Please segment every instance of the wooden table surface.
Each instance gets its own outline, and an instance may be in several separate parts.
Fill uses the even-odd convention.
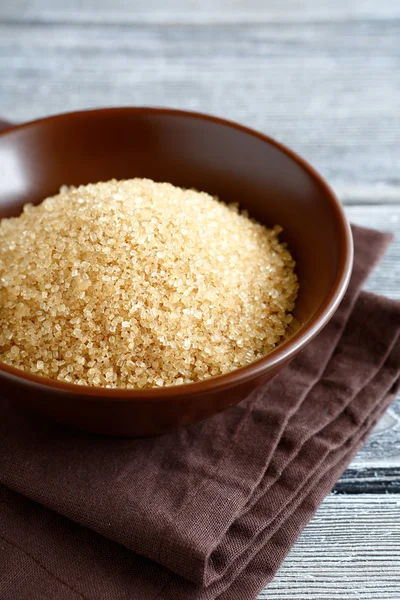
[[[167,0],[12,0],[0,0],[0,114],[12,120],[23,121],[54,113],[89,107],[120,105],[161,105],[202,111],[233,119],[272,135],[304,156],[325,176],[341,198],[352,222],[400,233],[400,0]],[[300,538],[272,583],[259,596],[264,599],[317,600],[331,599],[400,600],[400,402],[398,398]],[[367,285],[369,289],[400,300],[400,242],[398,237]]]

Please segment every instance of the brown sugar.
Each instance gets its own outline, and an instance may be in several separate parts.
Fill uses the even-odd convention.
[[[76,384],[107,387],[138,388],[183,384],[222,374],[247,364],[269,353],[282,338],[290,321],[298,288],[294,262],[286,246],[279,241],[280,226],[269,229],[251,219],[236,206],[228,205],[207,194],[145,179],[133,179],[66,188],[37,206],[27,205],[20,217],[0,221],[0,359],[13,366],[44,376]]]

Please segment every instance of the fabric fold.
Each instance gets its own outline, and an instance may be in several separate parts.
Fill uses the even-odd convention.
[[[319,505],[332,488],[334,484],[363,445],[371,431],[395,398],[398,392],[400,383],[397,378],[388,395],[382,398],[382,408],[376,412],[369,426],[357,440],[348,452],[336,464],[332,466],[309,492],[304,501],[292,512],[287,514],[286,519],[271,537],[268,544],[265,544],[240,573],[233,583],[214,598],[221,600],[254,600],[258,594],[272,579],[299,535],[315,513]],[[207,596],[197,596],[202,600],[206,600]]]
[[[351,317],[348,324],[349,336],[344,335],[325,372],[330,376],[344,371],[340,367],[343,357],[342,352],[349,353],[358,362],[357,351],[364,353],[362,377],[357,373],[349,371],[345,386],[336,388],[336,393],[328,395],[316,385],[289,423],[273,456],[270,465],[251,502],[234,523],[210,558],[208,565],[208,582],[221,577],[226,569],[238,564],[241,554],[246,551],[249,545],[254,545],[254,537],[274,524],[279,525],[281,516],[291,503],[300,501],[307,493],[314,479],[329,467],[332,457],[336,459],[340,452],[346,453],[346,448],[356,442],[355,438],[365,430],[369,430],[377,412],[381,409],[383,400],[398,378],[400,359],[400,312],[396,304],[381,299],[378,311],[375,306],[373,295],[363,292],[355,308],[356,320]],[[359,337],[354,336],[354,327],[358,320],[365,324],[364,317],[372,317],[375,323],[380,322],[382,335],[366,326],[363,332],[363,346],[359,345]],[[377,345],[377,336],[387,341]],[[308,415],[309,429],[305,428]],[[343,399],[343,389],[348,393]],[[323,396],[325,403],[319,402]],[[323,376],[319,383],[325,382]]]

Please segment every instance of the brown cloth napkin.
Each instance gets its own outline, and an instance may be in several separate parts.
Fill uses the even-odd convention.
[[[298,536],[396,394],[400,372],[400,304],[359,290],[390,241],[389,235],[354,227],[355,261],[350,287],[336,314],[320,335],[279,375],[240,404],[204,422],[160,437],[141,440],[116,440],[75,433],[19,413],[2,400],[0,404],[0,595],[3,600],[55,598],[94,600],[214,600],[250,600],[271,579]]]

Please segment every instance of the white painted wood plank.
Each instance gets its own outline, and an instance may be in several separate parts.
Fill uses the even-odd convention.
[[[0,25],[0,109],[3,115],[18,121],[86,107],[118,105],[162,105],[208,112],[238,121],[270,134],[292,147],[306,158],[340,191],[352,201],[374,200],[400,201],[400,43],[400,19],[380,23],[359,22],[307,24],[197,27],[157,26]]]
[[[122,23],[201,23],[208,24],[218,22],[230,23],[257,22],[281,22],[339,21],[395,18],[400,16],[400,7],[397,0],[337,0],[333,2],[329,0],[206,0],[200,2],[196,0],[148,0],[144,2],[136,0],[72,0],[15,0],[1,4],[0,17],[20,21],[33,21],[50,22],[59,21]]]
[[[332,495],[328,496],[291,551],[275,578],[259,596],[260,600],[355,600],[400,600],[400,496],[373,495],[353,496]]]
[[[368,227],[373,227],[380,230],[392,232],[395,237],[385,256],[369,278],[366,287],[371,291],[391,297],[400,300],[400,205],[382,205],[373,206],[365,205],[346,206],[346,213],[350,221],[356,224]]]
[[[393,182],[393,184],[381,182],[360,183],[354,183],[350,182],[346,183],[331,183],[332,184],[338,197],[346,204],[368,204],[366,203],[377,204],[400,203],[400,183]]]

